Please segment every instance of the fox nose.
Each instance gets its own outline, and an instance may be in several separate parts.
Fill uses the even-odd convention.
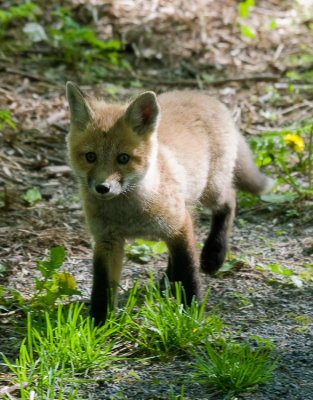
[[[105,183],[101,183],[97,185],[96,186],[95,188],[96,190],[99,194],[105,194],[109,192],[110,191],[110,187],[109,184]]]

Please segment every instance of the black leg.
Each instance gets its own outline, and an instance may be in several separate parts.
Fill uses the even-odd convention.
[[[201,255],[201,267],[202,271],[211,275],[215,274],[222,265],[225,259],[227,251],[227,245],[228,243],[227,238],[229,229],[232,223],[234,210],[232,208],[225,206],[224,209],[220,210],[212,214],[211,230],[209,236],[206,241],[203,249]]]
[[[190,215],[188,213],[186,217],[186,222],[180,233],[175,238],[171,238],[167,243],[170,252],[169,259],[169,264],[168,271],[170,282],[181,282],[185,291],[187,304],[190,305],[193,297],[199,301],[200,289],[199,261],[194,236],[193,227]]]
[[[108,272],[105,268],[103,264],[103,260],[99,257],[94,257],[93,274],[93,284],[91,298],[91,317],[95,319],[95,324],[98,325],[105,322],[108,311],[112,308],[113,304],[113,291],[110,285],[108,276]]]
[[[96,242],[94,249],[93,266],[93,285],[91,299],[91,317],[93,317],[97,325],[105,322],[108,311],[114,307],[117,299],[117,289],[122,268],[123,250],[124,242],[120,240],[116,241],[111,240],[107,241],[103,241]]]

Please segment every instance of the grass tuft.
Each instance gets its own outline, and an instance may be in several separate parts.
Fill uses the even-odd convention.
[[[81,315],[83,304],[71,304],[68,309],[59,304],[56,317],[45,312],[45,323],[36,328],[30,312],[27,318],[27,336],[22,342],[18,359],[13,363],[2,353],[2,357],[5,363],[14,374],[13,382],[20,386],[21,399],[28,399],[33,391],[38,396],[45,396],[39,398],[53,399],[66,389],[71,394],[68,398],[77,398],[77,386],[72,381],[78,382],[80,378],[87,377],[91,370],[104,369],[113,358],[110,353],[114,343],[114,332],[118,329],[106,326],[95,327],[89,317],[85,318]]]
[[[196,361],[195,369],[197,370],[196,376],[199,383],[213,385],[223,393],[230,393],[234,394],[243,391],[256,389],[257,385],[266,383],[269,379],[276,365],[277,360],[273,361],[273,350],[272,345],[267,342],[260,342],[257,348],[253,349],[249,344],[239,344],[232,341],[221,338],[215,342],[206,341],[205,348],[206,349],[194,354]]]
[[[207,336],[211,336],[220,331],[223,324],[217,316],[213,314],[205,314],[204,309],[209,293],[208,291],[200,305],[194,300],[190,306],[184,306],[184,291],[180,283],[176,283],[176,294],[174,298],[168,281],[165,290],[162,292],[159,287],[154,285],[151,277],[150,284],[144,288],[144,303],[133,317],[129,318],[127,329],[124,332],[125,337],[135,343],[143,352],[151,354],[165,356],[185,353],[195,346],[199,346]]]

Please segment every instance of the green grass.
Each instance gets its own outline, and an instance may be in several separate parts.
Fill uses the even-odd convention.
[[[51,315],[45,312],[44,321],[39,321],[29,313],[27,319],[27,335],[21,344],[18,358],[13,363],[2,353],[3,360],[13,374],[12,382],[20,386],[21,399],[28,399],[32,392],[36,394],[36,398],[48,399],[61,398],[64,389],[69,399],[76,398],[78,384],[88,377],[92,370],[103,370],[113,358],[110,354],[116,338],[114,334],[117,328],[99,327],[95,327],[89,317],[82,317],[82,304],[69,305],[69,309],[59,304],[56,312]]]
[[[9,378],[11,383],[19,387],[20,399],[77,399],[86,398],[89,383],[114,379],[112,375],[103,378],[103,371],[109,370],[114,372],[118,365],[126,361],[131,368],[129,375],[136,375],[134,363],[152,359],[170,362],[173,357],[187,359],[189,364],[194,362],[196,370],[196,379],[199,384],[212,385],[222,393],[237,393],[267,382],[275,366],[272,355],[273,349],[267,344],[262,343],[254,350],[249,343],[236,343],[227,338],[226,327],[220,318],[213,311],[207,312],[205,308],[209,295],[208,291],[200,304],[193,300],[191,306],[184,306],[185,293],[180,284],[176,284],[174,297],[168,281],[164,290],[154,284],[152,274],[147,285],[139,290],[138,281],[128,295],[126,303],[110,313],[104,326],[95,327],[82,303],[73,303],[69,305],[59,304],[69,297],[56,297],[56,304],[41,302],[26,302],[11,296],[4,305],[6,310],[11,309],[9,301],[19,306],[28,318],[12,321],[18,333],[28,331],[21,343],[17,357],[15,361],[4,354],[0,354],[10,373]],[[59,247],[51,250],[47,261],[39,261],[37,266],[45,278],[40,282],[36,277],[37,289],[42,294],[41,286],[43,281],[50,289],[50,278],[62,265],[65,255],[64,250]],[[176,395],[173,390],[169,393],[171,399],[184,399],[184,382],[194,378],[194,374],[190,373],[182,380],[181,393]],[[11,395],[4,395],[4,399],[9,400]],[[46,313],[41,309],[46,303]]]
[[[196,359],[195,369],[197,370],[196,376],[199,383],[215,386],[219,390],[224,393],[233,394],[248,390],[256,389],[257,385],[266,383],[269,379],[275,367],[277,361],[273,361],[273,351],[272,347],[268,342],[260,343],[258,347],[254,349],[248,344],[239,344],[222,338],[213,342],[207,341],[205,345],[205,350],[194,354]]]
[[[248,343],[237,344],[223,337],[229,337],[224,332],[226,328],[220,318],[211,311],[207,313],[205,306],[209,296],[209,291],[201,303],[193,302],[190,307],[184,306],[184,292],[179,284],[176,285],[176,295],[172,296],[169,282],[163,292],[154,283],[151,275],[150,282],[140,290],[137,282],[130,292],[125,305],[110,313],[104,327],[95,327],[92,320],[86,314],[82,304],[59,305],[49,308],[49,312],[41,313],[32,304],[28,305],[27,321],[20,320],[16,325],[19,331],[28,331],[21,343],[18,355],[15,361],[2,354],[2,358],[9,371],[11,384],[18,385],[21,399],[76,399],[85,398],[90,384],[99,380],[115,379],[103,377],[103,370],[114,371],[118,369],[118,365],[127,359],[127,363],[135,370],[135,363],[151,359],[170,362],[174,356],[195,364],[197,371],[196,380],[202,384],[211,384],[223,393],[236,393],[267,381],[275,365],[272,360],[272,349],[261,344],[255,351]],[[175,394],[172,389],[170,398],[183,399],[184,393],[184,383],[194,379],[192,373],[181,381],[181,394]],[[53,260],[56,267],[62,262],[63,256],[57,251],[55,255],[51,256],[46,267],[51,265]],[[7,400],[11,398],[3,396]]]
[[[134,315],[133,317],[129,316],[129,320],[125,332],[125,337],[136,344],[136,346],[146,354],[160,355],[163,357],[168,357],[177,354],[183,354],[200,345],[206,337],[211,336],[221,331],[223,324],[221,320],[213,313],[205,313],[205,307],[209,292],[207,292],[201,304],[193,301],[190,307],[184,305],[184,292],[180,284],[176,283],[176,297],[171,296],[171,289],[168,282],[164,292],[154,285],[151,277],[150,285],[145,288],[144,299],[144,303]]]

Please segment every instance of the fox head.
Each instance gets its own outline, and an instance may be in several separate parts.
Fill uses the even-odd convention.
[[[99,198],[107,200],[126,193],[137,187],[145,178],[153,162],[156,158],[157,146],[157,127],[159,119],[159,108],[155,94],[151,92],[143,93],[127,106],[115,104],[108,105],[103,102],[91,99],[84,94],[74,83],[68,82],[66,86],[66,93],[69,104],[71,125],[68,140],[68,146],[70,162],[74,171],[83,187],[90,193]]]

